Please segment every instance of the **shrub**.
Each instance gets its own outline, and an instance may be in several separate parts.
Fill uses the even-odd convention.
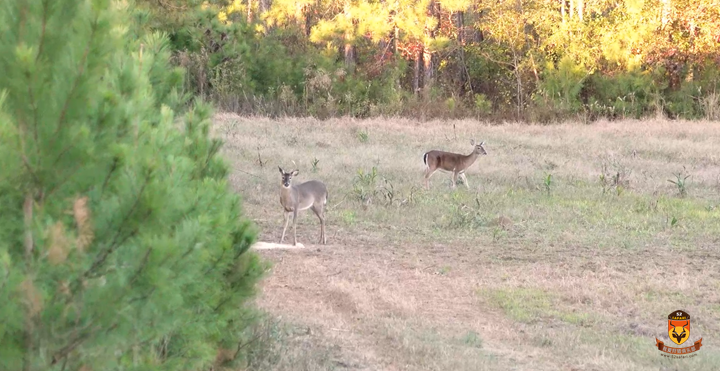
[[[585,68],[582,64],[576,64],[574,60],[568,56],[564,56],[559,62],[556,69],[552,62],[549,62],[543,74],[539,89],[539,93],[537,97],[538,103],[548,106],[557,111],[565,113],[578,113],[582,106],[582,101],[580,95],[587,78],[588,74]]]
[[[588,92],[589,107],[592,113],[608,117],[626,117],[639,118],[648,113],[651,109],[655,109],[655,101],[659,95],[661,87],[656,86],[657,83],[649,71],[643,71],[635,69],[613,75],[593,74],[589,81]]]

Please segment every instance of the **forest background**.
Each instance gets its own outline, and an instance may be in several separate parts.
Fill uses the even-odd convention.
[[[569,119],[632,118],[661,115],[672,118],[720,119],[720,100],[717,90],[720,77],[720,4],[712,0],[508,0],[486,1],[458,0],[387,0],[365,1],[337,0],[248,0],[242,1],[140,0],[138,5],[147,11],[147,27],[165,32],[171,37],[176,63],[188,69],[187,89],[218,104],[223,110],[246,114],[330,117],[346,115],[361,117],[401,115],[420,119],[459,117],[547,122]]]

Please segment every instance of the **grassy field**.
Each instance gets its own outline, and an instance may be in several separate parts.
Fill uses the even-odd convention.
[[[243,196],[244,212],[258,224],[261,241],[279,242],[284,217],[279,202],[280,167],[300,169],[296,182],[317,178],[327,183],[330,195],[326,246],[316,245],[320,224],[310,210],[301,213],[297,239],[309,249],[262,251],[274,267],[263,282],[258,304],[270,315],[260,331],[269,341],[250,363],[249,369],[292,370],[712,370],[720,363],[720,124],[708,122],[628,121],[555,126],[487,125],[472,121],[418,123],[406,119],[334,120],[246,118],[221,113],[216,117],[215,134],[227,141],[223,153],[232,165],[231,186]],[[449,174],[437,172],[432,178],[430,191],[422,189],[423,152],[433,149],[470,153],[470,139],[484,140],[488,155],[480,157],[468,171],[469,189],[463,184],[451,190]],[[681,308],[692,315],[690,342],[703,337],[703,348],[691,359],[665,359],[655,347],[655,336],[667,343],[667,314]]]

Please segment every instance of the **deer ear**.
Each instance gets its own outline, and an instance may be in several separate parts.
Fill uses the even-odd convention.
[[[483,146],[485,142],[483,140],[480,144],[480,146]]]
[[[470,140],[471,145],[475,145],[475,140],[473,139]]]
[[[292,170],[292,175],[295,176],[297,176],[299,174],[299,170],[294,170],[293,172]]]
[[[281,174],[284,174],[284,172],[280,166],[278,166],[278,168]]]

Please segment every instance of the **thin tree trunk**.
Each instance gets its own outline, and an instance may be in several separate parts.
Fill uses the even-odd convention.
[[[312,26],[312,6],[308,4],[303,7],[304,21],[304,26],[305,36],[309,38],[311,30]]]
[[[354,71],[355,61],[355,56],[354,47],[352,44],[346,43],[344,46],[344,62],[346,69],[350,72]]]
[[[430,88],[434,83],[435,65],[432,51],[425,44],[423,47],[424,76],[422,88],[426,90]],[[429,6],[430,16],[436,18],[437,25],[431,29],[426,30],[428,38],[431,40],[435,38],[440,25],[440,4],[432,0]]]
[[[248,23],[252,23],[253,19],[253,0],[247,0],[247,21]]]
[[[662,5],[661,12],[661,24],[663,29],[665,28],[670,19],[671,4],[671,0],[661,0]]]
[[[353,34],[353,30],[346,30],[344,37],[345,43],[343,47],[344,61],[345,66],[348,71],[351,72],[354,70],[354,65],[355,59],[354,54],[354,47],[352,44]],[[344,5],[344,9],[343,14],[347,19],[348,23],[353,24],[351,17],[350,10],[350,4],[347,0]]]
[[[561,12],[562,22],[565,23],[566,21],[566,0],[560,0],[561,6]]]
[[[474,43],[479,43],[484,41],[484,36],[481,30],[477,27],[477,23],[481,20],[481,14],[478,10],[480,6],[479,2],[473,5],[470,9],[469,22],[472,26],[472,31],[470,41]]]
[[[259,0],[259,5],[258,13],[261,14],[262,14],[268,11],[270,8],[272,4],[272,1],[270,0]]]
[[[432,85],[433,79],[434,66],[433,65],[432,54],[427,47],[423,46],[422,58],[423,62],[423,75],[422,88],[425,89],[429,88]]]
[[[414,62],[413,75],[413,81],[412,86],[414,95],[417,95],[422,85],[420,79],[422,74],[421,69],[423,64],[421,60],[423,56],[422,49],[424,49],[422,46],[416,54]]]
[[[396,24],[394,24],[392,34],[392,44],[393,55],[397,56],[398,52],[398,47],[397,42],[399,35],[399,29]]]
[[[461,96],[464,96],[466,92],[466,85],[469,81],[466,79],[467,73],[467,69],[465,64],[464,51],[464,11],[459,11],[452,15],[454,16],[455,26],[457,30],[458,56],[457,69],[456,73],[459,86],[459,92]]]
[[[583,21],[584,4],[584,0],[576,0],[577,2],[577,11],[578,17],[581,22]]]
[[[521,72],[519,66],[519,59],[516,51],[513,47],[513,65],[517,83],[516,87],[517,91],[516,90],[517,98],[517,116],[518,120],[521,116],[521,113],[523,105],[523,90]]]

